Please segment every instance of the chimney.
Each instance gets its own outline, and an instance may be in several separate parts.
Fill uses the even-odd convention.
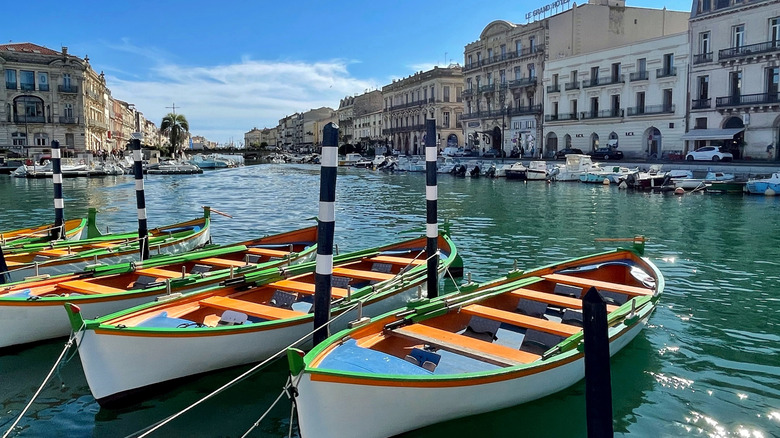
[[[62,46],[62,54],[65,56],[69,55],[68,54],[68,47],[66,46]]]

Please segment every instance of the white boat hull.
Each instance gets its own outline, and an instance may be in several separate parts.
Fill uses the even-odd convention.
[[[351,437],[372,438],[383,438],[448,420],[496,410],[532,401],[567,388],[584,378],[584,359],[580,357],[574,361],[545,370],[511,379],[505,379],[484,384],[470,384],[466,378],[463,385],[443,387],[394,385],[380,386],[334,383],[313,380],[312,375],[306,372],[302,374],[297,384],[298,394],[296,401],[300,430],[302,438],[344,438]],[[610,354],[614,355],[634,338],[647,323],[649,315],[610,344]],[[371,421],[354,421],[370,417]]]
[[[28,277],[48,274],[53,276],[58,275],[81,271],[88,266],[95,264],[95,258],[80,258],[71,263],[49,263],[41,262],[38,267],[32,266],[11,269],[8,273],[10,277],[9,282],[21,281]],[[174,254],[186,252],[199,248],[207,244],[210,238],[210,233],[208,230],[195,237],[169,245],[162,244],[158,247],[157,245],[150,246],[150,253],[155,254]],[[97,262],[104,265],[136,261],[140,261],[140,255],[139,251],[135,250],[131,252],[119,253],[110,257],[100,257]]]
[[[310,333],[313,328],[313,318],[309,317],[296,324],[270,329],[262,329],[259,323],[256,330],[227,330],[220,328],[207,335],[177,336],[164,331],[141,336],[137,332],[126,335],[116,331],[86,330],[77,339],[79,354],[89,386],[94,397],[99,401],[156,383],[233,366],[262,361],[284,350],[294,342]],[[403,306],[415,296],[416,288],[411,288],[363,307],[363,316],[374,316]],[[347,323],[357,317],[357,308],[336,320],[329,328],[332,333],[345,328]]]

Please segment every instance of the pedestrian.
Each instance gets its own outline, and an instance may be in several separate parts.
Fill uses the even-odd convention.
[[[535,148],[536,147],[532,146],[530,152],[531,157],[534,158],[535,158]]]
[[[524,156],[524,150],[523,146],[520,146],[520,151],[519,149],[520,157],[521,158],[525,157]]]
[[[772,160],[773,158],[773,152],[774,148],[773,144],[769,144],[766,149],[767,154],[767,158],[768,160]]]

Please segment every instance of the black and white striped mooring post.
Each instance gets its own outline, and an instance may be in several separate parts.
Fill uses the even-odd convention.
[[[313,341],[315,346],[328,337],[329,330],[325,324],[330,320],[331,284],[333,268],[333,253],[335,218],[335,193],[338,165],[338,126],[333,123],[328,123],[323,129],[323,135],[321,159],[320,198],[318,219],[314,306],[314,328]]]
[[[62,185],[61,151],[59,141],[55,140],[52,143],[52,148],[51,152],[53,176],[55,221],[51,233],[52,240],[66,239],[64,224],[64,203]]]
[[[437,176],[436,172],[437,158],[436,133],[436,123],[435,119],[427,119],[426,124],[425,151],[426,157],[426,235],[427,239],[426,252],[428,258],[427,263],[427,297],[434,298],[438,296],[438,277],[437,273],[438,263],[438,235],[437,212]]]
[[[140,256],[141,260],[145,260],[149,259],[149,255],[148,232],[144,188],[141,146],[141,134],[135,132],[131,141],[131,145],[134,162],[134,170],[136,194],[138,221],[139,226],[138,233]]]
[[[613,411],[612,402],[608,324],[606,304],[595,287],[591,287],[582,298],[585,381],[586,399],[586,414],[587,438],[605,438],[614,436],[612,420]]]

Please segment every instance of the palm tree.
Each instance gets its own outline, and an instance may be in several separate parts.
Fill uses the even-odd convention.
[[[163,117],[160,127],[161,133],[170,139],[171,151],[172,154],[179,150],[179,146],[183,139],[185,134],[189,132],[189,125],[186,117],[182,114],[170,113]]]

